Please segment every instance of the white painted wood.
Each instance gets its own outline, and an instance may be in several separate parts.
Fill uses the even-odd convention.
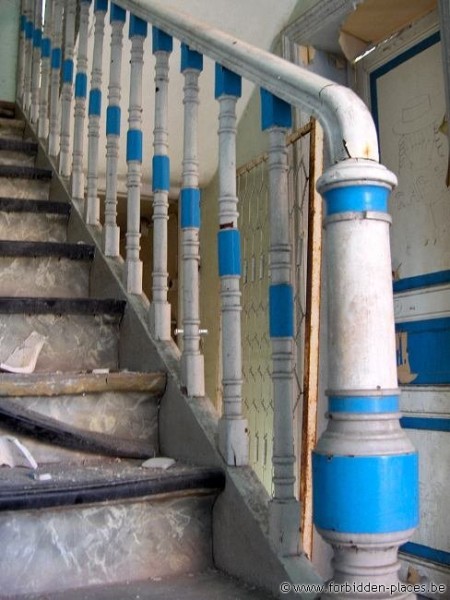
[[[151,327],[156,339],[165,340],[171,339],[171,308],[167,300],[168,282],[168,205],[168,190],[155,190],[153,198],[153,221],[154,225],[153,250],[152,299],[150,318]],[[154,138],[153,147],[155,156],[167,156],[168,152],[168,94],[169,72],[169,52],[159,51],[155,53],[156,62],[155,67],[155,88],[157,92],[155,96],[155,105]]]
[[[41,63],[41,47],[33,44],[32,65],[31,98],[30,117],[30,122],[34,125],[38,122],[40,89]],[[35,31],[40,30],[42,35],[42,0],[38,0],[35,4],[35,14],[34,21]]]
[[[142,165],[141,160],[127,160],[128,171],[127,176],[127,222],[126,245],[125,282],[126,288],[129,293],[142,294],[142,263],[140,259],[140,199],[141,171]],[[129,130],[135,129],[142,130],[142,82],[144,47],[145,38],[138,36],[133,36],[131,40],[130,85],[128,117]]]
[[[450,286],[449,284],[417,289],[396,293],[394,296],[394,309],[395,319],[397,323],[429,319],[430,318],[442,318],[450,316]]]
[[[120,252],[120,230],[117,224],[117,211],[118,167],[120,143],[119,135],[107,134],[107,146],[105,209],[105,221],[103,233],[104,237],[104,248],[106,256],[115,257],[119,256]],[[120,107],[121,101],[121,76],[124,22],[120,21],[114,21],[111,25],[111,45],[108,96],[110,107]]]
[[[39,101],[38,137],[45,140],[48,138],[49,132],[49,98],[51,67],[51,56],[49,57],[42,57],[41,62],[41,83]],[[52,35],[52,20],[54,0],[46,0],[45,7],[45,13],[43,37],[51,39]]]
[[[33,54],[33,40],[27,36],[25,40],[25,62],[24,83],[23,108],[25,113],[29,114],[31,103],[32,70]],[[32,0],[28,0],[27,5],[27,23],[30,21],[34,22],[35,7]]]
[[[25,28],[22,28],[20,32],[19,39],[18,57],[17,68],[17,78],[16,97],[17,101],[21,103],[22,101],[24,90],[25,62]],[[21,19],[26,17],[28,9],[27,6],[28,5],[27,0],[21,0]]]
[[[73,81],[67,82],[63,81],[61,93],[61,120],[60,143],[59,172],[62,177],[69,177],[71,164],[70,161],[70,154],[71,142],[70,138],[71,130],[71,111],[73,95]],[[65,61],[73,61],[74,57],[75,31],[76,0],[66,0],[65,11],[64,53],[63,70]]]
[[[200,255],[199,228],[189,227],[181,229],[181,261],[183,273],[183,339],[182,366],[183,380],[189,396],[204,396],[205,392],[204,367],[204,359],[200,347],[200,288],[199,273]],[[198,189],[199,174],[198,169],[198,131],[199,81],[200,71],[193,69],[186,69],[184,73],[185,84],[184,89],[184,153],[182,187]]]
[[[49,137],[49,153],[52,158],[56,159],[59,151],[60,131],[60,81],[61,69],[52,67],[51,72],[50,97]],[[61,49],[62,43],[63,13],[64,15],[64,0],[54,0],[52,19],[53,24],[52,31],[52,53],[54,49]]]
[[[73,149],[72,170],[72,198],[79,200],[83,200],[84,196],[84,175],[83,166],[84,146],[85,130],[86,96],[75,97],[74,121]],[[86,2],[80,2],[79,17],[78,51],[76,73],[86,75],[88,67],[88,33],[89,23],[90,3]]]
[[[99,224],[100,210],[99,200],[97,196],[98,190],[98,161],[99,147],[100,125],[101,117],[90,114],[88,124],[88,160],[87,183],[87,194],[85,208],[85,220],[88,225],[96,226]],[[105,20],[105,11],[101,10],[95,10],[94,46],[93,51],[90,90],[102,90],[103,49]]]

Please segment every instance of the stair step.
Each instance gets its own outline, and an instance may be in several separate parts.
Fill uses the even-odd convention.
[[[22,199],[0,197],[0,239],[15,241],[40,241],[63,242],[67,240],[67,224],[71,209],[70,204],[63,202],[56,202],[48,200]]]
[[[11,165],[4,165],[0,164],[0,178],[13,178],[29,180],[49,181],[52,177],[52,171],[48,169],[37,168],[33,166]]]
[[[38,144],[35,142],[26,140],[10,138],[0,138],[0,151],[4,151],[19,152],[26,154],[36,154],[38,149]]]
[[[115,372],[102,374],[88,373],[60,373],[20,375],[6,373],[0,375],[0,405],[4,398],[19,408],[34,412],[38,418],[44,417],[54,419],[50,433],[46,428],[39,440],[19,423],[17,429],[13,420],[7,419],[2,427],[0,417],[0,434],[15,435],[15,430],[26,436],[20,439],[30,451],[38,463],[69,460],[73,462],[92,460],[92,453],[105,454],[104,449],[97,446],[90,449],[90,455],[83,454],[86,450],[85,441],[91,432],[107,434],[111,437],[145,442],[145,454],[151,446],[153,450],[152,455],[158,452],[159,443],[158,424],[159,400],[165,390],[166,378],[164,373]],[[64,428],[68,425],[76,430],[75,443],[68,443],[65,435],[58,443],[62,447],[54,447],[49,442],[53,435],[52,431],[58,423]],[[8,414],[15,414],[13,406],[8,405]],[[39,429],[35,428],[30,432],[39,433]],[[81,433],[83,444],[78,442]],[[71,451],[63,449],[70,447]]]
[[[16,109],[15,103],[9,101],[1,100],[0,101],[0,118],[11,119],[15,117],[15,113]]]
[[[88,371],[98,368],[118,369],[118,346],[119,328],[126,302],[117,300],[85,298],[77,299],[53,298],[26,298],[0,297],[0,362],[4,362],[11,353],[34,331],[48,338],[37,360],[36,372],[75,371]]]
[[[0,138],[0,166],[22,166],[33,167],[35,164],[37,148],[37,144],[29,141],[24,141],[20,139],[10,139]]]
[[[89,294],[89,277],[91,264],[94,256],[94,247],[90,245],[54,242],[8,240],[0,242],[0,295],[6,296],[45,297],[86,298]]]
[[[0,175],[0,196],[21,199],[48,200],[51,180],[49,179],[29,179],[25,180],[20,178],[12,177],[4,177]]]
[[[0,115],[0,137],[9,137],[22,138],[24,133],[25,127],[25,122],[19,119],[7,117],[5,118]]]
[[[211,513],[216,494],[225,484],[222,470],[177,465],[165,471],[141,468],[136,461],[119,461],[79,467],[68,465],[47,465],[38,472],[51,474],[51,481],[34,480],[27,469],[0,469],[1,482],[0,489],[0,537],[7,552],[1,553],[2,595],[38,594],[68,590],[84,586],[109,584],[204,571],[212,566]]]

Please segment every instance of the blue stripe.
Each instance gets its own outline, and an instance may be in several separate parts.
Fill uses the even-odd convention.
[[[108,106],[107,110],[106,131],[107,135],[115,135],[120,136],[121,120],[121,108],[118,106]]]
[[[400,422],[401,426],[405,429],[410,429],[432,431],[450,432],[450,419],[446,418],[422,417],[401,417]]]
[[[152,31],[152,52],[155,53],[159,51],[170,53],[173,49],[173,40],[171,36],[163,31],[153,26]]]
[[[142,158],[143,136],[142,131],[138,129],[130,129],[127,133],[127,148],[126,159],[128,162],[133,161],[142,162]]]
[[[33,38],[34,25],[32,21],[27,21],[25,27],[25,33],[26,39],[30,40],[34,39]]]
[[[401,279],[393,282],[393,287],[394,293],[422,288],[437,285],[441,285],[450,283],[450,270],[444,270],[442,271],[434,272]]]
[[[270,337],[274,338],[283,337],[293,337],[294,333],[294,297],[292,284],[279,284],[269,286],[269,325]]]
[[[69,59],[65,59],[63,63],[62,78],[63,83],[68,83],[72,84],[73,80],[74,65],[73,60]]]
[[[141,19],[133,15],[130,15],[129,32],[129,39],[135,36],[144,37],[144,39],[147,35],[147,23]]]
[[[25,15],[21,15],[20,18],[20,31],[25,33],[26,27],[27,20]]]
[[[122,8],[113,3],[111,5],[110,17],[110,21],[111,23],[116,22],[125,22],[126,18],[126,13],[125,9]]]
[[[86,73],[77,73],[75,80],[75,97],[78,98],[86,98],[87,96],[87,77]]]
[[[370,414],[395,413],[399,411],[399,395],[373,396],[362,396],[330,396],[328,400],[330,413],[365,413]]]
[[[89,105],[88,112],[89,116],[101,116],[101,111],[102,93],[100,89],[95,88],[90,90],[89,97]]]
[[[334,187],[323,194],[327,205],[327,214],[330,215],[343,212],[363,212],[368,211],[381,212],[385,213],[388,209],[388,200],[390,192],[387,188],[374,185],[357,185],[353,186]]]
[[[94,8],[95,12],[106,12],[108,9],[108,0],[96,0],[95,3]]]
[[[42,30],[38,28],[35,28],[33,32],[33,45],[35,48],[39,48],[41,47],[42,39]]]
[[[181,47],[181,62],[180,71],[183,73],[185,70],[190,69],[199,71],[203,71],[203,55],[196,51],[190,49],[188,45],[182,42]]]
[[[182,229],[189,228],[200,228],[200,190],[197,188],[183,188],[181,191],[180,203],[181,201],[181,217],[180,224]]]
[[[240,97],[242,93],[242,80],[240,76],[219,64],[216,62],[215,69],[215,97],[216,99],[224,95]]]
[[[313,506],[314,522],[317,528],[338,532],[353,533],[380,534],[406,530],[417,526],[419,521],[418,468],[418,453],[380,456],[329,456],[313,452]]]
[[[292,125],[292,110],[290,104],[281,99],[264,89],[261,89],[261,128],[264,130],[276,126],[286,128],[290,128]]]
[[[62,53],[61,48],[54,48],[52,49],[51,60],[51,68],[54,69],[61,69]]]
[[[443,565],[450,566],[450,552],[445,551],[436,549],[420,544],[412,542],[408,542],[400,547],[400,552],[408,554],[422,558]]]
[[[170,187],[170,160],[168,156],[164,155],[155,155],[152,160],[153,180],[152,184],[152,188],[154,192],[159,191],[169,191]]]
[[[51,54],[51,39],[49,38],[43,38],[42,41],[41,48],[41,52],[42,58],[50,58]]]
[[[226,276],[241,276],[241,253],[240,234],[239,230],[232,228],[225,229],[219,230],[218,235],[218,252],[219,274],[221,277]]]

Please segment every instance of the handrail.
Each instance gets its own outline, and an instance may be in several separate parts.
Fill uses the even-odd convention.
[[[321,123],[328,142],[331,162],[335,163],[348,158],[379,160],[377,135],[374,123],[370,113],[363,101],[351,90],[289,62],[266,51],[255,47],[192,17],[187,13],[167,7],[163,0],[117,0],[117,4],[166,32],[229,69],[266,89],[292,105],[305,108]]]

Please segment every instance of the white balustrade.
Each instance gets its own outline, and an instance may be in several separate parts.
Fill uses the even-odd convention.
[[[26,29],[28,5],[28,0],[22,0],[21,3],[20,26],[19,35],[19,47],[18,51],[17,74],[16,98],[19,103],[22,102],[24,91],[25,64],[26,42]]]
[[[48,145],[49,154],[53,159],[57,158],[59,152],[60,130],[61,121],[60,118],[60,82],[62,58],[62,32],[63,26],[64,4],[64,0],[53,0],[53,15],[51,61],[50,103],[49,132],[49,147]]]
[[[64,53],[64,59],[62,67],[61,111],[60,145],[59,172],[63,177],[69,177],[71,168],[70,153],[70,139],[71,111],[73,95],[74,50],[75,36],[76,0],[66,0],[65,9]]]
[[[31,104],[32,71],[33,55],[33,44],[34,24],[35,8],[33,0],[27,0],[26,5],[25,44],[25,54],[24,59],[25,63],[24,70],[23,109],[28,116],[30,110]]]
[[[33,37],[32,72],[31,91],[30,121],[34,125],[38,122],[39,107],[40,88],[41,66],[41,54],[42,32],[42,0],[38,0],[35,4],[34,26]]]
[[[42,139],[47,139],[49,134],[49,92],[51,69],[51,44],[53,8],[54,0],[46,0],[44,22],[44,32],[41,44],[41,82],[39,94],[39,107],[38,130],[38,137]]]

